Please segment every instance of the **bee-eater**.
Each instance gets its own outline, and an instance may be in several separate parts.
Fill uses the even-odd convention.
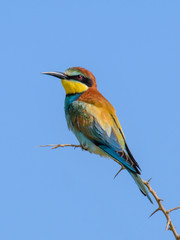
[[[83,149],[87,149],[90,153],[94,153],[106,157],[111,158],[128,171],[135,181],[142,193],[147,196],[152,204],[152,201],[144,184],[140,176],[140,168],[129,149],[126,142],[125,137],[118,119],[116,115],[115,110],[108,100],[98,91],[95,76],[89,71],[80,67],[73,67],[67,69],[64,73],[58,72],[43,72],[46,74],[54,76],[60,79],[66,92],[65,105],[65,115],[69,129],[74,133]]]

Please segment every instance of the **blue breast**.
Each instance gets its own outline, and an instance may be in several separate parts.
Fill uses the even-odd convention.
[[[65,112],[67,112],[69,108],[70,105],[80,97],[82,93],[77,93],[79,94],[67,95],[66,94],[65,103]]]
[[[67,123],[70,130],[71,129],[72,131],[73,126],[72,128],[72,123],[70,118],[68,110],[69,110],[69,106],[80,97],[82,93],[77,93],[79,94],[67,95],[66,94],[65,103],[65,107],[64,105],[65,110],[65,114]]]

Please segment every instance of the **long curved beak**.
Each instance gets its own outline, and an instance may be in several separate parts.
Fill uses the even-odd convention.
[[[42,74],[46,74],[49,75],[62,79],[68,79],[68,76],[63,73],[59,72],[42,72]]]

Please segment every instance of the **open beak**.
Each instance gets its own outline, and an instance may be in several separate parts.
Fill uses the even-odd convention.
[[[68,79],[68,76],[63,73],[59,72],[42,72],[42,74],[46,74],[49,75],[62,79]]]

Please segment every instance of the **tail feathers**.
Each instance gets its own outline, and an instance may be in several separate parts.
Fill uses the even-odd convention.
[[[139,174],[133,172],[127,169],[130,174],[133,178],[135,182],[139,188],[142,193],[146,196],[147,196],[147,197],[152,204],[153,204],[153,202],[149,195],[148,191],[140,176],[139,175]]]

